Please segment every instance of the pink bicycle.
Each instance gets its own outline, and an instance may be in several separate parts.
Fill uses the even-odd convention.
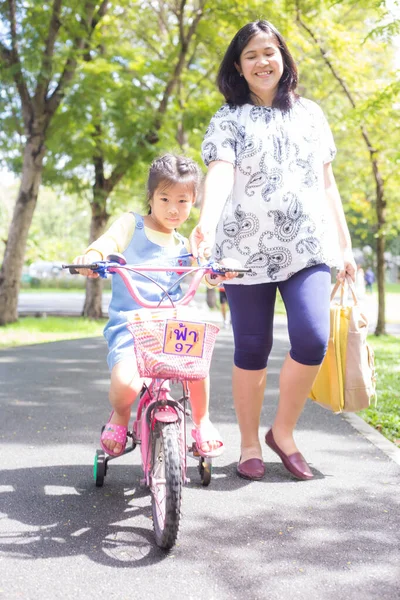
[[[211,261],[204,265],[192,267],[150,266],[127,265],[123,255],[111,255],[108,260],[86,265],[63,265],[73,273],[78,268],[87,268],[97,272],[103,277],[115,273],[122,278],[133,299],[143,308],[132,313],[127,325],[134,339],[134,347],[140,376],[147,379],[141,391],[132,430],[127,435],[131,442],[121,456],[140,446],[143,475],[142,484],[150,488],[154,531],[157,545],[164,549],[171,549],[177,538],[181,513],[182,488],[189,480],[187,476],[187,452],[200,459],[198,466],[202,485],[209,486],[212,474],[212,459],[201,456],[195,442],[188,446],[186,438],[186,419],[190,414],[187,403],[190,397],[188,381],[207,378],[216,337],[219,329],[216,325],[196,320],[187,305],[193,298],[205,273],[219,275],[233,271],[241,273],[250,272],[250,269],[231,269]],[[140,295],[128,271],[144,276],[155,285],[159,285],[147,274],[152,271],[177,271],[181,276],[171,289],[165,290],[162,302],[148,302]],[[94,463],[94,477],[96,486],[101,487],[107,473],[108,463],[118,457],[109,456],[102,450],[97,450]],[[193,278],[185,295],[177,302],[171,301],[170,292],[189,274],[193,274]],[[181,383],[182,395],[177,400],[171,396],[170,382]]]

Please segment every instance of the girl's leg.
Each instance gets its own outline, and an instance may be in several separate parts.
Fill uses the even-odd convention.
[[[254,458],[261,459],[262,453],[259,438],[259,432],[260,418],[264,395],[267,373],[266,367],[273,340],[272,332],[273,316],[276,294],[276,284],[259,284],[250,286],[238,285],[226,285],[227,292],[235,343],[235,349],[233,375],[233,395],[235,408],[241,435],[241,463]]]
[[[109,393],[109,398],[113,411],[110,423],[127,427],[129,423],[131,412],[131,407],[140,391],[142,386],[142,380],[138,374],[134,356],[119,361],[113,368],[111,374],[111,381]],[[119,453],[122,449],[122,445],[112,440],[104,440],[102,444],[115,453]]]
[[[209,420],[209,399],[210,387],[209,376],[206,379],[189,382],[189,385],[191,401],[192,419],[195,425],[198,426],[202,423]]]
[[[191,401],[192,419],[196,427],[206,426],[211,436],[214,429],[210,422],[209,413],[209,401],[210,389],[209,376],[206,379],[189,382],[190,395]],[[210,439],[201,443],[201,450],[206,453],[219,448],[222,442],[218,439]],[[217,429],[213,435],[218,435]]]
[[[292,349],[286,358],[280,374],[280,395],[277,413],[272,428],[275,441],[279,448],[288,456],[298,451],[293,438],[293,431],[304,407],[305,403],[326,351],[329,334],[329,313],[331,280],[330,269],[325,265],[318,265],[303,270],[278,285],[287,311],[289,335]]]
[[[224,302],[220,304],[221,312],[223,318],[223,322],[225,323],[227,318],[227,304],[228,303]]]

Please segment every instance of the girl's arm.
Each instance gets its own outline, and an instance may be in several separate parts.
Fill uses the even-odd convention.
[[[339,243],[344,265],[343,269],[338,272],[337,279],[344,280],[347,273],[355,282],[356,266],[352,250],[352,243],[343,208],[342,203],[333,172],[331,163],[324,164],[324,174],[325,190],[329,209],[334,221],[338,235]]]
[[[203,198],[200,217],[198,225],[194,228],[190,236],[191,251],[195,257],[206,258],[211,256],[215,238],[215,231],[226,202],[232,191],[234,180],[234,164],[223,161],[215,161],[210,163],[204,185]]]
[[[109,255],[117,252],[122,253],[127,247],[135,229],[135,216],[131,213],[127,213],[118,218],[103,235],[96,240],[86,249],[85,253],[76,257],[73,262],[75,264],[86,264],[105,259]],[[79,269],[79,273],[90,278],[97,278],[99,274],[88,269]]]

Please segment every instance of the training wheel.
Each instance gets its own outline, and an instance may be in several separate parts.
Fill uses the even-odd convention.
[[[98,487],[102,487],[104,483],[104,479],[106,475],[107,469],[107,465],[105,452],[102,450],[97,450],[94,461],[93,474],[96,486]]]
[[[212,464],[210,459],[207,459],[203,457],[201,457],[199,461],[199,465],[198,467],[200,475],[202,485],[204,486],[208,486],[210,484],[212,475]]]

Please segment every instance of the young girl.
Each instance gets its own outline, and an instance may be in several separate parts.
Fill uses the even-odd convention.
[[[130,264],[152,263],[190,266],[191,260],[187,257],[189,242],[175,230],[187,220],[198,193],[201,180],[201,173],[197,163],[184,157],[167,154],[153,161],[150,168],[147,186],[147,194],[150,211],[145,217],[134,213],[126,213],[117,220],[104,235],[90,245],[85,254],[74,258],[74,264],[85,264],[105,259],[108,255],[117,252],[122,253]],[[109,349],[107,360],[111,375],[109,398],[113,410],[101,436],[100,444],[109,455],[116,456],[122,454],[125,448],[127,430],[130,418],[132,405],[141,389],[142,382],[137,369],[132,337],[126,326],[126,320],[124,312],[138,308],[120,278],[116,277],[112,279],[112,296],[109,308],[109,320],[104,330]],[[224,444],[216,428],[211,424],[208,413],[209,397],[209,379],[190,382],[192,416],[195,427],[191,432],[200,452],[209,458],[222,454]],[[162,290],[138,275],[132,274],[140,292],[147,300],[161,300]],[[178,277],[177,273],[152,273],[152,278],[168,289]],[[98,274],[86,269],[79,269],[80,273],[89,277],[98,277]],[[172,295],[174,301],[183,296],[178,285]],[[226,278],[231,279],[236,274],[227,274]]]

